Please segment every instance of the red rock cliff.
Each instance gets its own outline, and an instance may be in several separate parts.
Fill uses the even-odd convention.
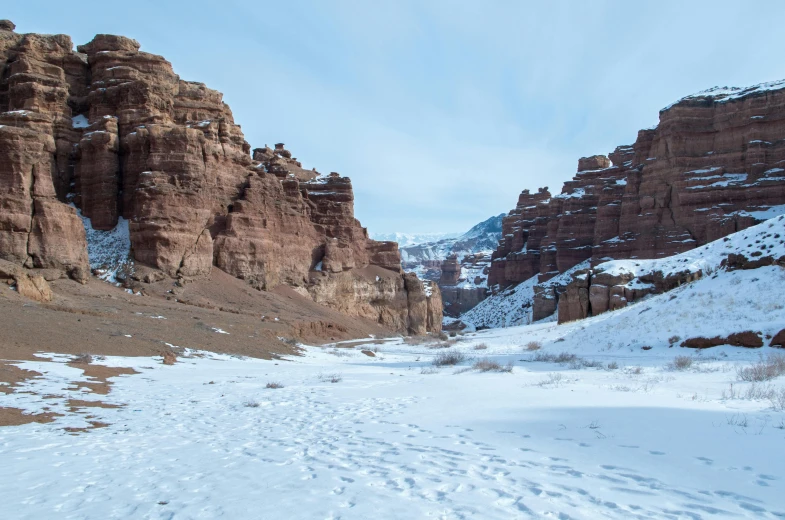
[[[367,232],[354,217],[351,180],[334,173],[326,176],[305,169],[282,144],[252,152],[222,95],[200,83],[181,80],[163,57],[140,51],[139,42],[119,36],[99,35],[75,52],[70,38],[64,35],[17,34],[9,21],[0,25],[0,258],[31,268],[56,268],[83,282],[90,273],[84,226],[71,201],[97,230],[113,230],[121,217],[128,220],[134,261],[184,281],[207,275],[214,265],[264,291],[285,283],[325,304],[373,320],[401,332],[420,333],[441,328],[441,309],[426,303],[421,281],[402,276],[397,243],[370,241]]]
[[[742,89],[714,89],[685,98],[660,112],[660,123],[653,129],[640,131],[634,145],[617,147],[608,157],[596,156],[579,159],[578,174],[565,184],[560,194],[551,197],[546,188],[535,194],[523,191],[516,207],[504,221],[503,237],[494,253],[488,284],[492,288],[503,288],[538,275],[540,283],[588,259],[593,265],[609,259],[658,258],[680,253],[748,227],[777,213],[785,203],[785,82],[775,82]],[[559,316],[560,321],[585,317],[577,316]]]

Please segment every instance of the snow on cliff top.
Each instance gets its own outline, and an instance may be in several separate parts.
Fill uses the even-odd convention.
[[[785,79],[781,80],[759,84],[747,87],[722,87],[716,86],[684,97],[660,110],[660,112],[667,111],[675,105],[686,100],[702,98],[712,98],[715,102],[722,103],[742,98],[746,96],[763,92],[785,89]]]
[[[665,276],[685,271],[693,272],[715,270],[729,254],[736,253],[751,259],[770,256],[776,259],[785,256],[785,214],[683,253],[662,259],[642,260],[613,260],[597,265],[594,271],[617,275],[630,273],[639,276],[660,270]]]

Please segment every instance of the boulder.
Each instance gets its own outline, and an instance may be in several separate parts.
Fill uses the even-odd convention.
[[[49,302],[53,299],[53,294],[49,285],[43,276],[37,275],[32,276],[25,275],[15,276],[16,289],[20,295],[33,300],[41,302]]]
[[[785,348],[785,329],[781,329],[777,334],[775,334],[770,343],[770,346],[773,347]]]

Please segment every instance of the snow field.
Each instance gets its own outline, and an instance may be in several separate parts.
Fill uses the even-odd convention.
[[[449,349],[514,365],[512,374],[470,371],[473,360],[438,369],[430,363],[441,350],[392,340],[379,345],[373,359],[358,351],[369,346],[355,343],[325,348],[306,347],[305,356],[272,362],[215,355],[182,358],[172,367],[148,358],[109,358],[100,363],[136,368],[141,374],[116,378],[106,402],[127,404],[123,408],[89,410],[109,426],[72,436],[61,429],[80,420],[67,415],[52,423],[0,428],[0,457],[12,471],[0,472],[0,500],[11,518],[646,518],[781,518],[785,513],[780,452],[785,441],[785,413],[773,410],[769,401],[727,398],[727,386],[745,387],[736,378],[735,365],[755,362],[760,352],[722,346],[703,353],[664,347],[648,350],[588,348],[583,358],[598,367],[530,361],[538,354],[556,354],[572,350],[567,341],[556,341],[567,326],[544,324],[467,335]],[[33,394],[0,394],[0,405],[38,410],[44,394],[64,395],[64,388],[74,377],[62,356],[51,362],[20,362],[19,366],[44,372],[44,378],[27,382],[23,389]],[[666,367],[680,354],[695,359],[684,372]],[[538,337],[542,349],[527,353],[525,343]],[[264,388],[273,381],[284,385],[279,389]],[[770,384],[784,387],[782,377]]]

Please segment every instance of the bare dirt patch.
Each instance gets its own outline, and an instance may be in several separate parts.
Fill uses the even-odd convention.
[[[157,356],[168,350],[179,351],[167,345],[267,359],[299,353],[295,345],[282,342],[279,338],[292,338],[310,344],[321,344],[370,336],[385,337],[392,333],[370,320],[350,317],[318,304],[287,287],[280,287],[270,291],[259,291],[214,267],[209,277],[180,286],[170,279],[146,285],[142,296],[128,294],[122,289],[93,278],[85,285],[66,279],[54,280],[51,285],[55,297],[51,303],[43,304],[23,299],[14,291],[0,291],[0,359],[32,360],[37,352],[123,356]]]
[[[0,383],[7,383],[0,386],[0,392],[5,393],[13,393],[15,387],[19,387],[19,384],[29,379],[37,378],[43,375],[35,371],[22,369],[8,361],[0,361]]]
[[[125,375],[137,374],[140,373],[131,368],[123,367],[108,367],[103,365],[79,363],[68,363],[68,366],[82,370],[85,377],[91,380],[87,382],[81,381],[75,381],[71,383],[77,388],[86,388],[97,394],[106,395],[110,392],[111,384],[109,378]]]
[[[45,412],[34,414],[25,413],[24,410],[16,408],[0,407],[0,427],[5,426],[17,426],[32,423],[49,423],[53,421],[55,417],[62,415],[51,412]]]

